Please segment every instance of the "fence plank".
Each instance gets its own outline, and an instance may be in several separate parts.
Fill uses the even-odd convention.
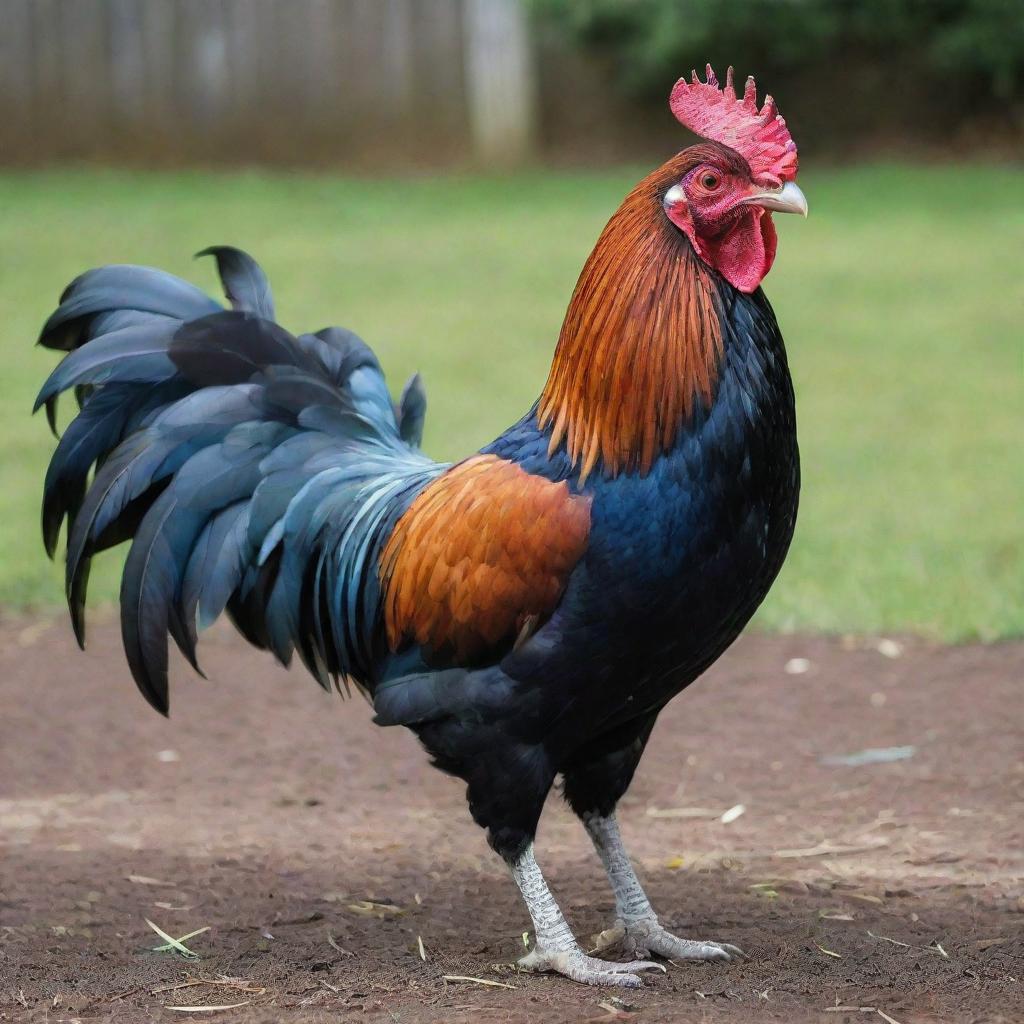
[[[107,56],[105,32],[105,0],[61,0],[57,8],[56,45],[59,49],[58,78],[64,124],[64,144],[68,150],[88,156],[98,155],[108,134],[111,114],[109,77],[111,66]]]
[[[466,65],[473,135],[478,155],[487,161],[502,162],[523,158],[533,146],[535,133],[533,73],[525,10],[517,0],[465,0]]]
[[[110,60],[110,113],[114,122],[135,128],[144,125],[147,113],[145,84],[148,71],[146,59],[143,5],[135,0],[108,0],[107,7]]]
[[[7,0],[2,12],[3,26],[0,36],[0,124],[5,125],[5,137],[0,139],[0,145],[6,145],[13,154],[27,156],[32,150],[33,69],[31,39],[32,27],[31,0]]]
[[[176,3],[165,0],[128,0],[139,9],[142,38],[143,63],[138,85],[143,98],[144,120],[136,129],[130,121],[120,123],[119,150],[137,153],[139,158],[178,159],[182,156],[182,142],[177,128],[179,116],[175,92],[174,41],[176,33]]]
[[[383,155],[428,160],[476,152],[486,159],[510,160],[525,153],[533,141],[531,50],[521,0],[0,0],[0,160],[45,160],[82,157],[135,162],[209,160],[366,160]]]
[[[30,103],[36,156],[47,153],[58,157],[64,155],[65,121],[59,78],[58,21],[58,6],[55,0],[34,0],[30,6],[31,86],[32,98]]]

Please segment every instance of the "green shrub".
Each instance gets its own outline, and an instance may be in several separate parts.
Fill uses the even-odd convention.
[[[692,66],[701,69],[708,60],[721,72],[730,62],[743,74],[752,68],[780,94],[791,75],[805,83],[820,79],[845,79],[850,100],[876,106],[888,89],[896,106],[906,102],[906,95],[934,98],[933,117],[938,128],[942,119],[1024,99],[1024,5],[1018,0],[852,0],[614,0],[531,0],[541,22],[555,29],[563,40],[604,59],[616,88],[638,100],[664,96],[667,83]],[[835,87],[826,94],[838,97]]]

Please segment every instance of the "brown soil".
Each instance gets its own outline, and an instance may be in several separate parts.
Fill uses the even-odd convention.
[[[8,620],[0,628],[0,1020],[300,1022],[681,1021],[1024,1021],[1024,762],[1024,645],[946,648],[909,640],[898,657],[885,657],[873,642],[799,637],[749,637],[664,715],[621,815],[627,839],[662,918],[683,934],[737,942],[752,958],[740,964],[672,966],[637,992],[589,989],[558,978],[518,975],[506,966],[519,955],[528,921],[508,876],[468,817],[460,784],[429,768],[411,733],[374,728],[365,702],[328,698],[297,671],[288,676],[223,630],[204,644],[209,683],[179,672],[170,723],[149,712],[130,684],[111,622],[95,627],[89,654],[77,654],[63,622]],[[539,858],[583,941],[607,925],[612,900],[582,831],[558,799],[551,799],[538,842]],[[905,744],[917,748],[910,759],[858,767],[823,764],[826,757]],[[175,936],[209,927],[189,942],[199,961],[159,952],[145,917]],[[195,1015],[165,1006],[236,1004],[241,1008]],[[501,982],[506,988],[443,980],[447,974]],[[805,674],[783,670],[792,657],[810,660]],[[719,815],[739,803],[746,813],[724,825]]]

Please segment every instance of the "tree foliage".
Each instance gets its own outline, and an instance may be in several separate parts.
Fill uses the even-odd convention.
[[[1019,102],[1024,96],[1024,4],[1017,0],[615,0],[531,0],[540,18],[567,40],[605,59],[616,86],[628,95],[641,99],[664,95],[666,83],[693,66],[699,69],[709,60],[717,69],[731,63],[742,73],[753,68],[780,93],[786,77],[815,70],[830,76],[876,64],[897,92],[908,75],[934,93],[939,110],[977,110],[986,104]]]

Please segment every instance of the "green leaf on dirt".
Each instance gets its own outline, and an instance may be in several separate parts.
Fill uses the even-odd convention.
[[[172,937],[149,919],[145,918],[145,923],[165,941],[164,945],[153,947],[153,951],[160,952],[173,950],[188,959],[199,959],[199,955],[184,945],[184,941],[211,930],[209,926],[198,929],[179,938]]]

